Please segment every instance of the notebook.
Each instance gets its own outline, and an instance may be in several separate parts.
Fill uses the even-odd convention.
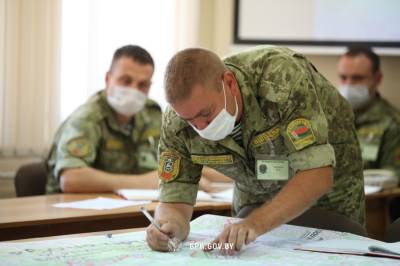
[[[333,239],[329,240],[325,240],[313,242],[301,245],[301,246],[295,249],[299,250],[312,251],[317,252],[328,253],[345,254],[358,255],[375,256],[392,258],[396,259],[400,259],[400,242],[392,243],[387,243],[380,241],[367,239],[365,240],[359,240],[337,239]]]

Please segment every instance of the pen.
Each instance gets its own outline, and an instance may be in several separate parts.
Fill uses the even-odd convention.
[[[150,222],[152,224],[162,233],[164,234],[166,233],[162,232],[161,227],[154,219],[151,215],[144,207],[140,207],[140,210]],[[168,247],[170,251],[177,251],[179,244],[178,239],[174,238],[177,241],[175,241],[169,237],[168,243]]]

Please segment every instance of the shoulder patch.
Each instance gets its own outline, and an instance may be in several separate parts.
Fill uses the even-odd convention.
[[[67,145],[67,149],[70,155],[72,155],[78,157],[83,157],[87,155],[90,151],[90,144],[87,138],[83,137],[78,137],[80,138],[76,138],[69,141]]]
[[[280,131],[279,127],[276,127],[269,130],[255,136],[252,140],[252,144],[255,146],[263,144],[268,142],[268,140],[270,140],[272,141],[279,137],[280,133]]]
[[[287,134],[290,140],[293,144],[296,150],[300,150],[316,142],[316,138],[311,127],[311,124],[309,120],[303,118],[299,118],[292,121],[288,124],[287,129]]]
[[[175,153],[170,151],[166,151],[161,153],[159,162],[158,173],[160,179],[165,182],[169,182],[172,181],[178,176],[180,167],[180,161],[181,159],[179,155]]]
[[[192,162],[196,164],[209,165],[220,165],[233,164],[233,156],[229,154],[225,154],[227,155],[191,155]]]

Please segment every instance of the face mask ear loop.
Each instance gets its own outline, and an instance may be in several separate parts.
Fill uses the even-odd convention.
[[[224,109],[227,110],[226,107],[227,107],[226,103],[227,105],[226,96],[224,85],[224,83],[222,80],[222,87],[224,94]]]

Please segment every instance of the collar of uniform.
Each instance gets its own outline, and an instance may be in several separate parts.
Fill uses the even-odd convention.
[[[134,127],[134,123],[136,123],[134,116],[131,120],[127,125],[120,125],[117,120],[115,111],[111,108],[107,102],[105,89],[100,92],[100,102],[102,107],[105,112],[106,120],[109,127],[114,130],[123,133],[123,134],[128,136],[132,134],[132,131]]]
[[[382,118],[382,113],[386,113],[383,110],[387,109],[385,101],[381,98],[379,94],[378,94],[368,106],[369,107],[365,109],[357,112],[355,112],[355,121],[356,127],[359,127],[367,124],[376,123],[380,123],[385,122]]]
[[[234,66],[229,64],[225,65],[233,72],[238,83],[240,90],[243,103],[243,111],[241,119],[242,127],[242,131],[243,143],[244,147],[248,147],[250,139],[257,133],[266,130],[268,125],[266,116],[261,109],[258,101],[254,92],[257,85],[252,83],[242,71]]]

